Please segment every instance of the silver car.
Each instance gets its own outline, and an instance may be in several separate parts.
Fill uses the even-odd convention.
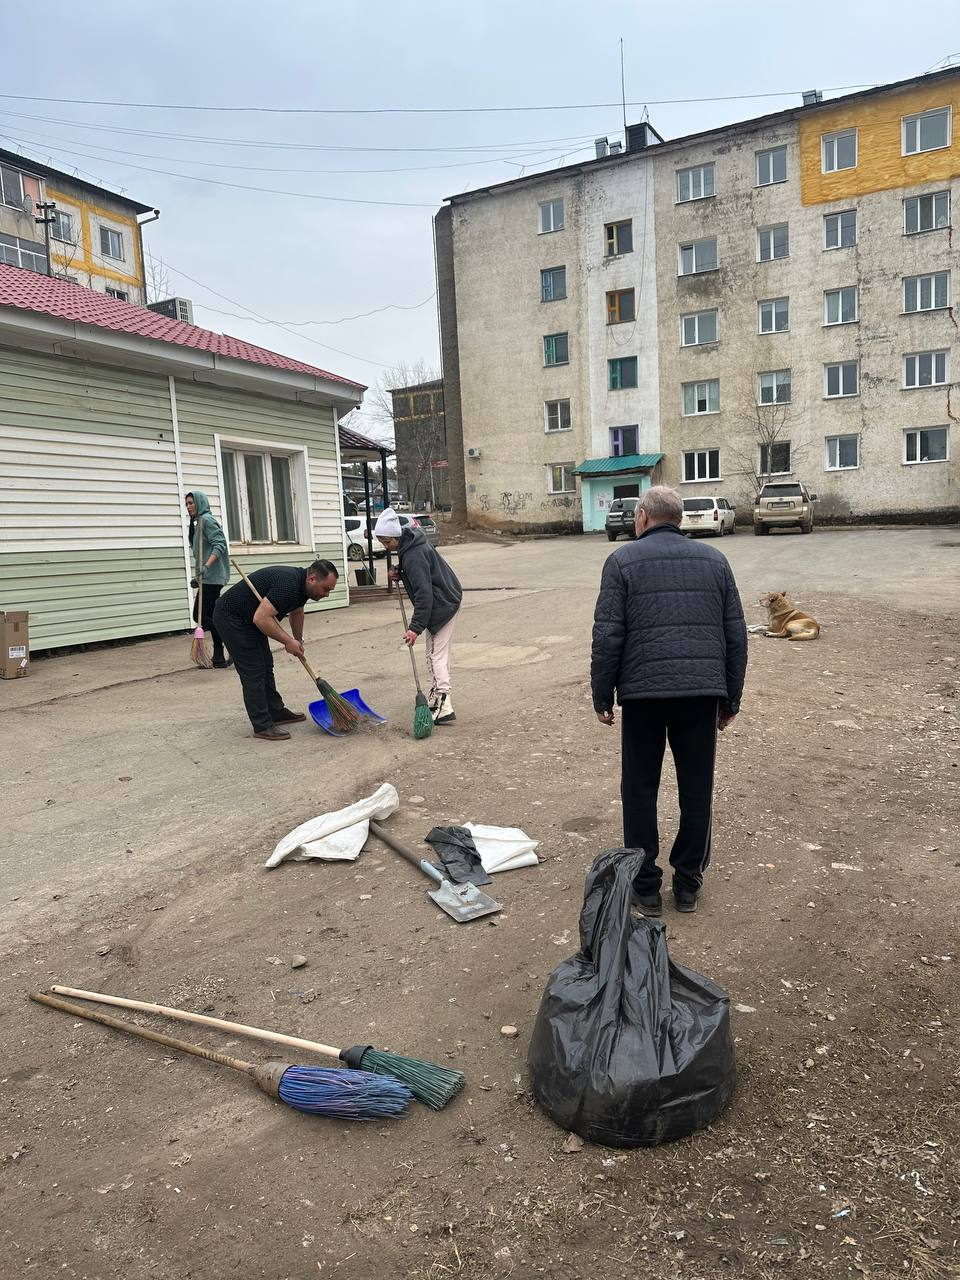
[[[736,511],[723,497],[715,496],[688,497],[682,500],[683,514],[680,526],[681,531],[691,536],[707,534],[720,537],[736,533]]]
[[[439,540],[439,531],[432,516],[425,513],[412,513],[408,514],[397,514],[402,527],[413,525],[421,529],[427,541],[432,545],[436,545]]]

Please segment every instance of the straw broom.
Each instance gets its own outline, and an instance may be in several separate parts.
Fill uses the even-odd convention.
[[[191,659],[199,669],[212,669],[212,661],[205,651],[205,634],[203,624],[203,569],[204,565],[203,544],[203,519],[202,514],[199,518],[199,552],[200,566],[198,567],[199,579],[197,602],[197,623],[191,644]]]

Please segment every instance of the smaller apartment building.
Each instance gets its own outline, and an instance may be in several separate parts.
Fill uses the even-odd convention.
[[[802,481],[820,495],[819,517],[845,520],[943,518],[956,515],[957,386],[960,340],[953,303],[959,268],[951,231],[960,189],[960,73],[954,70],[827,103],[818,102],[672,143],[631,128],[627,152],[455,198],[438,218],[438,245],[451,261],[439,264],[445,365],[457,359],[464,452],[464,498],[469,520],[509,528],[598,528],[612,495],[640,492],[653,479],[677,485],[684,494],[721,493],[747,516],[757,485],[771,477]],[[458,412],[448,393],[448,426]]]

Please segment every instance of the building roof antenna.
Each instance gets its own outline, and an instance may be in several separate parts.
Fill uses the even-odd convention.
[[[626,107],[625,88],[623,38],[621,36],[619,40],[620,58],[621,84],[622,111],[623,117],[624,141],[624,148],[627,149],[627,126]]]

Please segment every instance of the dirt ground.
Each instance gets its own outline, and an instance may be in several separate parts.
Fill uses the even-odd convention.
[[[186,636],[36,662],[29,679],[0,686],[5,803],[0,986],[0,1255],[3,1274],[93,1280],[265,1280],[628,1276],[706,1280],[734,1277],[950,1277],[960,1274],[958,971],[958,537],[953,530],[858,530],[725,541],[752,623],[760,591],[785,588],[824,624],[820,641],[801,645],[752,637],[744,712],[720,741],[714,857],[698,915],[665,914],[672,957],[720,982],[731,994],[740,1084],[731,1106],[713,1127],[673,1146],[624,1152],[585,1145],[576,1153],[531,1100],[524,1064],[544,979],[575,946],[583,877],[597,851],[619,843],[618,736],[595,723],[587,683],[590,615],[607,542],[592,538],[447,548],[469,591],[459,627],[455,676],[458,725],[417,744],[408,736],[414,697],[391,603],[376,603],[309,620],[308,650],[322,670],[359,685],[390,723],[340,743],[301,725],[288,745],[249,739],[234,674],[190,670]],[[242,1077],[25,1003],[26,992],[58,982],[165,1002],[340,1044],[369,1042],[462,1068],[467,1090],[439,1114],[416,1105],[402,1122],[354,1124],[305,1117],[266,1099]],[[540,842],[541,867],[494,877],[501,916],[458,927],[435,909],[418,874],[372,840],[356,864],[288,864],[267,873],[262,864],[280,836],[306,818],[366,794],[391,780],[404,801],[390,827],[414,844],[435,824],[471,820],[521,826]],[[270,1056],[253,1042],[168,1025],[164,1028],[252,1059]],[[295,663],[278,659],[280,687],[299,706],[306,689]],[[672,782],[661,806],[668,840],[676,816]]]

